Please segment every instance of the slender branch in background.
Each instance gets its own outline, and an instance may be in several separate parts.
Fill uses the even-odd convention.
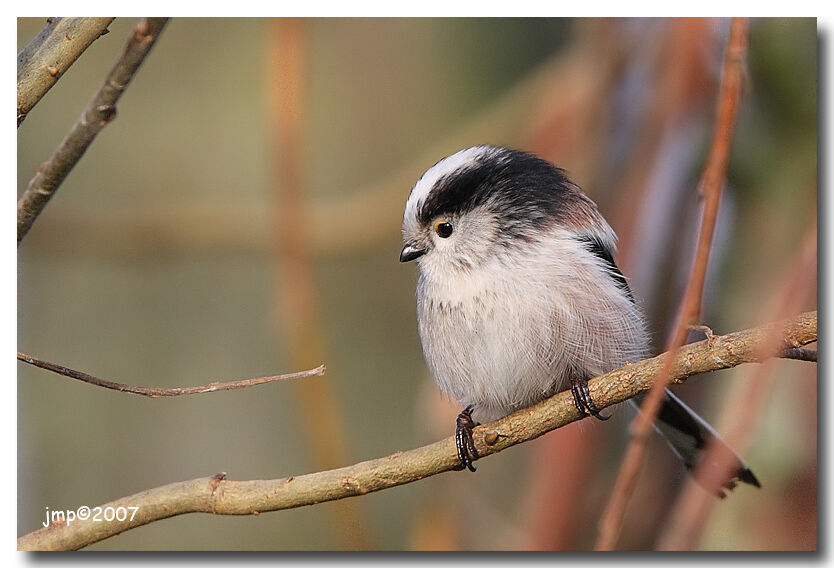
[[[132,32],[123,52],[101,86],[52,156],[40,168],[32,179],[18,202],[17,224],[19,244],[49,200],[98,134],[116,115],[115,105],[154,44],[168,18],[148,18],[140,21]]]
[[[118,520],[95,522],[89,518],[54,524],[18,538],[18,550],[64,550],[81,548],[128,530],[157,520],[191,512],[199,512],[228,515],[245,515],[298,507],[360,495],[416,481],[423,478],[460,468],[453,436],[429,445],[337,469],[298,476],[269,480],[233,481],[225,479],[225,474],[172,484],[149,490],[105,504],[101,508],[138,507],[134,515],[123,522]],[[808,312],[791,319],[721,336],[684,346],[674,358],[668,353],[614,370],[589,382],[590,393],[600,407],[610,406],[649,390],[658,379],[661,370],[669,368],[672,381],[683,382],[690,376],[760,360],[768,355],[762,352],[763,343],[777,335],[783,347],[797,347],[817,341],[817,312]],[[570,392],[564,391],[529,408],[517,411],[501,419],[475,428],[474,433],[478,454],[486,456],[535,438],[583,417],[575,407]]]
[[[288,18],[274,22],[271,59],[276,63],[271,67],[274,103],[273,125],[275,156],[274,260],[277,271],[275,293],[276,319],[284,332],[288,358],[293,366],[306,367],[321,359],[326,349],[320,322],[318,302],[319,285],[316,279],[310,243],[312,238],[308,214],[309,204],[305,166],[307,122],[306,118],[307,52],[309,41],[309,25],[306,19]],[[299,410],[297,414],[313,467],[318,470],[334,468],[351,461],[346,424],[338,395],[334,391],[332,381],[312,381],[296,385],[292,392]],[[331,516],[332,536],[338,548],[354,550],[371,548],[366,536],[372,534],[369,517],[363,511],[361,503],[341,503],[327,510]]]
[[[48,18],[46,25],[18,55],[17,60],[17,122],[18,128],[32,109],[84,51],[98,38],[108,32],[108,26],[115,18]]]
[[[250,387],[272,382],[319,376],[324,375],[326,369],[323,364],[314,369],[299,372],[227,382],[214,382],[201,386],[169,388],[159,388],[135,386],[98,378],[91,375],[49,362],[18,352],[17,356],[19,360],[40,368],[93,385],[122,392],[146,396],[151,398],[177,396],[223,391]]]
[[[701,465],[692,473],[699,483],[688,482],[676,501],[659,538],[657,548],[661,550],[690,550],[695,549],[716,502],[711,497],[726,480],[735,466],[735,457],[722,446],[712,443],[706,449]],[[770,360],[752,369],[750,380],[736,383],[734,392],[726,397],[721,425],[726,443],[738,451],[743,451],[754,430],[759,418],[764,412],[766,404],[776,382],[775,362]],[[796,311],[806,300],[816,280],[816,243],[817,237],[816,222],[811,222],[795,260],[776,284],[764,312],[766,320],[778,319]],[[781,357],[799,352],[816,353],[794,347],[784,348],[778,334],[770,333],[760,347],[762,353],[780,352]]]
[[[691,325],[700,323],[704,284],[716,220],[730,155],[738,105],[742,89],[747,38],[747,21],[742,18],[734,18],[731,23],[724,63],[718,103],[716,126],[701,185],[704,202],[700,232],[692,269],[677,318],[675,330],[667,349],[674,354],[684,343]],[[668,383],[668,369],[664,369],[659,380],[648,394],[632,424],[630,440],[609,501],[602,515],[596,550],[612,550],[616,545],[626,508],[642,466],[647,440],[664,397],[664,390]]]

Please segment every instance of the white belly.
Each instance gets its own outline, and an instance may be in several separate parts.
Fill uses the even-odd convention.
[[[421,275],[418,285],[418,308],[419,330],[427,363],[439,388],[464,406],[474,405],[476,418],[483,421],[491,420],[532,404],[568,387],[571,379],[580,375],[589,378],[643,357],[646,351],[646,338],[641,317],[636,307],[612,285],[590,292],[568,287],[561,289],[541,282],[502,280],[487,280],[489,284],[473,286],[461,281],[454,286],[434,285]]]

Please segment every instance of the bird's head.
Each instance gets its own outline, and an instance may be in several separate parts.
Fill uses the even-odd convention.
[[[613,233],[598,213],[594,204],[567,177],[564,171],[537,157],[527,153],[494,146],[483,145],[464,149],[441,160],[425,172],[411,190],[405,207],[402,230],[403,246],[400,258],[402,262],[417,260],[422,270],[446,270],[469,271],[497,257],[517,251],[527,243],[538,242],[544,234],[558,227],[579,233],[602,233],[605,241],[613,245]]]

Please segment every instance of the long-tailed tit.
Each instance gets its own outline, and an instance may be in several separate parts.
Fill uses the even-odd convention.
[[[410,192],[404,211],[401,262],[416,260],[419,267],[417,290],[417,317],[425,359],[438,387],[465,407],[456,420],[457,454],[462,465],[474,471],[472,461],[478,457],[472,435],[475,420],[493,420],[569,388],[579,412],[605,420],[587,390],[588,380],[630,362],[641,360],[649,354],[649,342],[643,315],[614,259],[616,236],[595,205],[559,168],[530,154],[487,145],[465,149],[439,161],[422,175]],[[696,466],[709,439],[720,439],[709,425],[668,390],[656,426],[689,470]],[[726,482],[729,489],[739,480],[759,487],[759,482],[736,452],[735,476]]]

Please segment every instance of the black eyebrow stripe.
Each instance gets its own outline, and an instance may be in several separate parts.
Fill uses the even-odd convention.
[[[575,193],[569,189],[570,182],[565,171],[529,153],[497,147],[484,147],[482,152],[462,166],[439,178],[417,211],[417,219],[423,226],[438,216],[462,214],[489,203],[499,213],[518,221],[517,226],[524,227],[538,226],[565,218],[570,208],[567,204],[575,200]]]
[[[452,214],[471,209],[488,199],[490,195],[488,181],[495,171],[491,164],[477,163],[450,173],[444,176],[435,184],[437,188],[442,188],[442,192],[435,189],[423,203],[418,213],[419,222],[426,224],[435,217],[443,213]]]

